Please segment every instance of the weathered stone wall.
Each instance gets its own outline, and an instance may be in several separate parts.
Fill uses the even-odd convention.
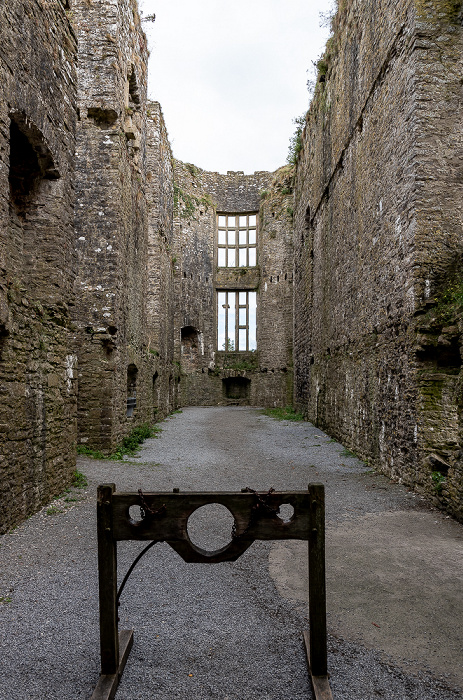
[[[73,303],[72,289],[75,272],[72,175],[75,146],[76,92],[75,60],[77,43],[62,2],[44,3],[39,0],[11,0],[0,5],[0,80],[2,87],[0,106],[0,398],[0,533],[5,532],[61,491],[70,480],[75,463],[76,422],[75,357],[71,351],[69,306]]]
[[[80,120],[78,124],[76,176],[76,235],[79,265],[76,292],[76,346],[79,359],[79,387],[78,410],[79,442],[108,451],[136,426],[153,419],[153,380],[156,364],[148,346],[146,305],[148,288],[147,268],[148,248],[146,200],[146,118],[147,44],[140,22],[136,0],[98,1],[77,0],[73,3],[74,21],[79,41],[78,79]],[[128,398],[135,406],[129,409]]]
[[[281,185],[287,174],[286,170],[275,174],[260,172],[249,175],[230,172],[226,175],[206,172],[192,165],[177,162],[175,172],[175,196],[176,214],[174,232],[173,268],[175,273],[176,327],[176,357],[181,366],[180,400],[183,405],[246,403],[257,405],[285,405],[291,401],[292,379],[291,332],[292,282],[290,191]],[[217,348],[217,290],[257,290],[257,350],[253,352],[225,352]],[[258,212],[258,264],[254,267],[219,268],[217,258],[217,213],[245,213]],[[234,381],[249,383],[245,396],[226,396],[225,383]]]
[[[318,87],[307,120],[297,167],[295,210],[295,400],[311,419],[390,475],[437,499],[454,514],[462,516],[462,476],[459,446],[461,440],[460,327],[455,310],[461,290],[461,204],[462,176],[461,87],[462,35],[460,3],[351,0],[343,4],[335,20],[335,33],[320,64]]]
[[[173,254],[173,160],[167,133],[159,103],[148,103],[147,167],[148,244],[148,278],[147,301],[148,350],[152,364],[152,419],[162,418],[175,407],[179,375],[178,365],[174,365],[174,272],[175,260]]]

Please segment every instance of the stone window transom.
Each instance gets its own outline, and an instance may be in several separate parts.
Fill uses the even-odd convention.
[[[218,340],[217,347],[219,351],[255,351],[257,347],[256,342],[257,314],[257,291],[224,291],[217,292],[218,311],[217,320],[217,336]]]
[[[218,267],[255,267],[257,264],[257,213],[249,213],[247,214],[218,214],[218,243],[217,247],[218,261]]]

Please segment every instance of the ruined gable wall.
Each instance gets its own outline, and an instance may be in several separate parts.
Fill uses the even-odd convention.
[[[291,306],[292,299],[291,278],[291,217],[285,204],[288,194],[281,194],[281,178],[271,173],[259,172],[252,175],[230,172],[226,175],[206,172],[192,165],[178,162],[175,171],[175,197],[176,205],[174,258],[176,313],[176,356],[181,366],[180,394],[183,405],[225,404],[237,401],[224,395],[224,380],[237,377],[250,380],[248,396],[240,401],[257,405],[287,405],[291,395]],[[217,293],[219,289],[257,290],[257,351],[237,353],[217,352]],[[266,202],[258,217],[258,264],[256,268],[217,268],[217,213],[259,212],[263,198]],[[187,335],[182,339],[179,332],[182,327]],[[275,191],[272,184],[275,179],[277,183]]]
[[[73,6],[79,41],[79,110],[76,193],[77,198],[76,233],[79,266],[76,290],[78,299],[76,318],[78,329],[76,340],[79,356],[79,394],[78,415],[79,442],[110,451],[134,426],[152,419],[152,368],[147,346],[146,311],[147,280],[146,269],[147,252],[146,173],[146,114],[147,46],[135,0],[77,0]],[[133,416],[127,416],[127,396],[137,399]]]
[[[430,331],[428,338],[435,351],[430,353],[429,377],[423,378],[415,315],[422,316],[437,297],[461,253],[461,183],[457,173],[461,155],[461,139],[458,73],[461,69],[461,24],[450,18],[442,1],[416,4],[407,0],[397,3],[353,0],[342,5],[322,65],[315,97],[307,119],[297,171],[295,222],[295,399],[311,419],[387,473],[430,495],[437,495],[431,472],[438,470],[433,457],[441,458],[440,469],[449,475],[439,497],[452,512],[461,514],[461,475],[455,448],[458,435],[456,380],[460,352],[440,352],[445,344],[452,346],[453,330],[448,331],[438,350],[438,333]]]
[[[73,156],[75,149],[76,94],[76,39],[62,3],[37,0],[12,0],[0,5],[0,81],[3,89],[0,107],[0,469],[2,476],[0,487],[1,533],[8,530],[64,489],[69,482],[75,466],[76,421],[75,358],[71,350],[69,306],[73,303],[72,287],[75,271],[73,240]]]

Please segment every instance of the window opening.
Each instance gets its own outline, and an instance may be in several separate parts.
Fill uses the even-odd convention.
[[[217,344],[218,350],[227,351],[255,351],[257,347],[256,340],[257,314],[257,291],[218,291],[218,299]]]
[[[138,369],[134,364],[130,364],[127,369],[127,417],[132,417],[137,404],[136,399],[136,389]]]
[[[133,108],[138,109],[140,108],[140,96],[138,84],[134,65],[132,68],[130,75],[128,76],[129,92],[129,100]]]
[[[257,213],[251,213],[249,214],[218,214],[218,267],[253,267],[257,265]]]

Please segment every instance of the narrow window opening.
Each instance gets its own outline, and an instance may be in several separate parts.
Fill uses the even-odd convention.
[[[181,328],[181,346],[182,366],[188,370],[194,370],[198,368],[199,359],[201,354],[201,334],[197,329],[192,326],[185,326]]]
[[[132,417],[135,409],[137,405],[136,399],[137,391],[137,379],[138,369],[134,364],[130,364],[127,369],[127,417]]]
[[[140,104],[140,97],[138,85],[134,66],[132,66],[132,70],[130,74],[128,79],[129,85],[129,101],[138,108]]]
[[[23,213],[42,176],[42,172],[36,152],[26,135],[20,129],[13,119],[10,124],[10,158],[9,179],[11,200],[13,205],[19,213]]]

